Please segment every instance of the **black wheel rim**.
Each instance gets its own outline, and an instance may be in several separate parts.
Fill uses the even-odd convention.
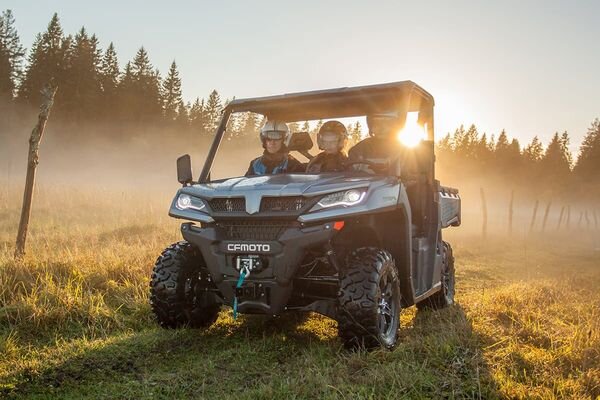
[[[384,341],[388,341],[393,338],[396,332],[398,323],[398,314],[399,308],[397,288],[393,281],[388,273],[382,277],[379,285],[381,296],[378,302],[378,329],[381,336]]]

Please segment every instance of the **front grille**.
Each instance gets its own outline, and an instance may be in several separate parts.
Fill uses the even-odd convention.
[[[246,212],[245,198],[216,198],[209,201],[209,205],[213,212]]]
[[[307,202],[306,198],[299,196],[290,196],[286,197],[266,197],[262,199],[261,203],[260,212],[286,212],[299,211],[304,208]]]
[[[225,236],[225,240],[239,240],[262,241],[273,241],[278,239],[285,230],[295,225],[295,222],[291,221],[278,221],[274,220],[258,221],[241,221],[224,221],[217,223]]]

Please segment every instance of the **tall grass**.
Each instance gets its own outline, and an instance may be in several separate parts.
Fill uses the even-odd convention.
[[[302,319],[291,315],[273,319],[245,316],[234,322],[226,308],[215,325],[206,331],[158,329],[148,307],[148,281],[152,263],[163,248],[180,237],[177,223],[166,216],[170,193],[158,196],[149,189],[130,191],[62,186],[40,188],[36,193],[26,257],[20,263],[12,260],[21,193],[12,187],[0,193],[0,397],[65,398],[379,398],[598,398],[600,394],[600,268],[593,235],[576,241],[564,236],[516,240],[494,237],[485,242],[453,231],[449,238],[455,245],[457,275],[457,305],[439,312],[403,310],[399,344],[393,352],[347,353],[336,338],[336,322],[314,314]]]

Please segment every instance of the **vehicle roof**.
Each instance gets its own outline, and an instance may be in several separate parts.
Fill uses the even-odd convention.
[[[433,96],[412,81],[400,81],[390,83],[352,87],[348,87],[293,93],[271,96],[233,100],[227,107],[233,112],[252,112],[264,115],[271,119],[278,119],[286,121],[297,121],[361,116],[373,113],[396,111],[418,111],[424,108],[432,108],[434,104]]]

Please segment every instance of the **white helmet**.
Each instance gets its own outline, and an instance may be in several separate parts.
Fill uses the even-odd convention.
[[[262,128],[261,127],[260,136],[261,140],[264,144],[267,139],[283,140],[283,144],[287,145],[291,136],[290,130],[286,123],[281,121],[273,120],[274,121],[268,120]]]

